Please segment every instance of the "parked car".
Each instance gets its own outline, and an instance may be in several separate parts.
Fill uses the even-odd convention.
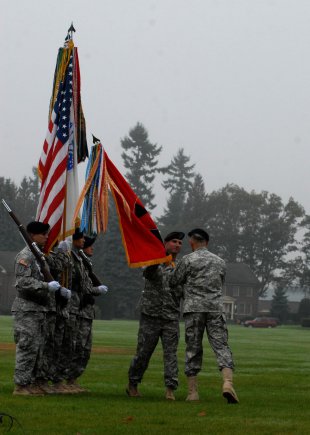
[[[248,320],[244,322],[244,326],[247,327],[254,327],[271,328],[276,327],[278,324],[277,319],[273,318],[263,317],[258,317],[252,320]]]

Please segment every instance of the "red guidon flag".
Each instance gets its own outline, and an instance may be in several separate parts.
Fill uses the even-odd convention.
[[[159,231],[156,225],[138,197],[104,151],[104,163],[108,180],[109,187],[113,195],[118,213],[120,229],[129,267],[139,267],[166,262],[171,260],[171,256],[167,256],[165,250]]]

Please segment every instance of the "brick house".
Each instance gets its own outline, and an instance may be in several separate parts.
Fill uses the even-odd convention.
[[[258,311],[258,305],[260,282],[252,271],[249,266],[243,263],[227,263],[226,281],[224,286],[223,295],[223,301],[227,319],[235,321],[241,321],[248,318],[256,316]]]

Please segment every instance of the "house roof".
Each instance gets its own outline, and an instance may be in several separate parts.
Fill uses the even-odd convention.
[[[13,251],[0,251],[0,273],[4,273],[13,274],[14,272],[14,261],[17,254],[17,252]]]
[[[227,263],[226,281],[226,285],[229,284],[245,284],[260,285],[260,283],[258,279],[250,268],[249,266],[244,263]]]

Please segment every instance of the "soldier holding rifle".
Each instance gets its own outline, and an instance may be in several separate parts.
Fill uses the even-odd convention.
[[[46,282],[42,273],[39,265],[28,245],[17,256],[15,262],[15,269],[17,294],[12,307],[12,311],[14,318],[14,337],[16,345],[16,361],[14,378],[15,386],[14,395],[34,395],[38,396],[46,394],[36,383],[42,372],[43,354],[45,346],[46,333],[47,329],[47,316],[49,309],[50,300],[55,297],[55,292],[60,290],[61,286],[58,281],[52,280]],[[27,231],[31,239],[39,248],[43,248],[48,236],[49,225],[35,221],[27,224]]]
[[[26,230],[6,202],[2,200],[4,206],[17,226],[26,244],[23,250],[19,252],[15,260],[16,289],[17,295],[13,303],[12,310],[14,318],[14,338],[16,345],[16,360],[14,377],[15,387],[13,395],[34,396],[41,396],[46,393],[37,383],[42,379],[44,371],[44,361],[48,323],[48,314],[53,306],[56,292],[58,297],[66,299],[70,298],[71,291],[61,287],[60,283],[54,279],[50,272],[46,259],[41,250],[47,241],[49,229],[49,225],[38,221],[29,222]]]

